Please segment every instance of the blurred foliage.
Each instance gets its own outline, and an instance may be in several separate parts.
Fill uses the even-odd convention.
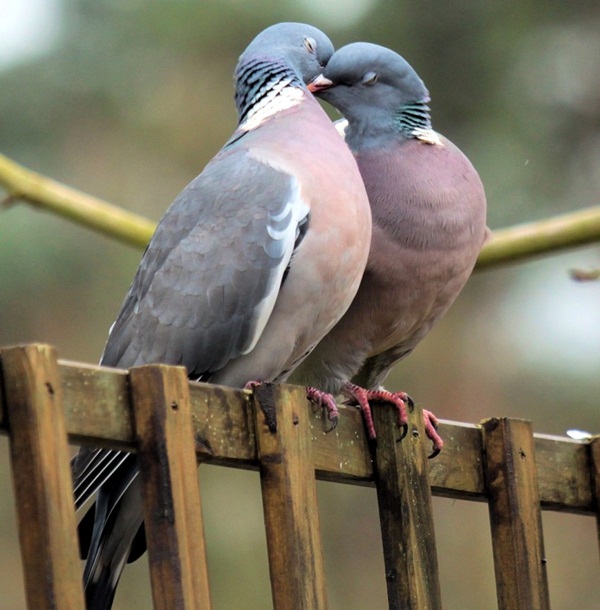
[[[0,148],[2,153],[48,176],[157,219],[178,192],[218,150],[236,125],[231,77],[238,55],[259,30],[279,20],[303,20],[324,29],[338,46],[354,40],[369,40],[401,51],[423,77],[431,93],[434,126],[464,149],[480,172],[488,194],[490,227],[497,228],[597,204],[600,200],[600,5],[596,2],[526,1],[511,5],[473,0],[386,2],[382,0],[292,0],[246,2],[239,0],[65,0],[56,2],[61,27],[54,45],[45,53],[5,67],[0,74]],[[599,432],[600,284],[570,281],[568,269],[599,267],[599,248],[589,249],[475,276],[447,317],[388,381],[390,389],[403,389],[444,418],[469,421],[505,414],[533,420],[537,432],[562,433],[571,426]],[[139,260],[139,253],[55,218],[15,206],[0,215],[0,345],[37,340],[55,344],[64,358],[95,362]],[[255,610],[271,607],[257,475],[206,466],[201,469],[215,607]],[[319,484],[331,609],[385,608],[385,592],[374,490]],[[493,570],[485,505],[435,499],[436,521],[445,608],[494,608]],[[552,515],[544,520],[553,609],[593,609],[600,594],[592,518]],[[0,487],[5,493],[0,508],[0,610],[24,609],[5,440],[0,438]],[[116,609],[150,607],[145,560],[128,567],[117,600]]]

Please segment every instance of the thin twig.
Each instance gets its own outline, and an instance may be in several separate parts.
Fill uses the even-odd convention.
[[[0,154],[0,184],[9,192],[5,200],[12,204],[17,200],[24,201],[32,205],[52,212],[126,243],[141,248],[145,247],[154,231],[155,225],[148,219],[71,188],[27,169]]]

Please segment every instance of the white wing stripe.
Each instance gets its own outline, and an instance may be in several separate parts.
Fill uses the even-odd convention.
[[[274,214],[269,214],[269,221],[281,222],[291,210],[292,217],[289,223],[281,230],[274,229],[269,223],[267,230],[270,236],[275,240],[284,242],[283,255],[279,264],[273,271],[265,296],[256,309],[256,322],[253,335],[249,340],[248,346],[243,353],[249,353],[256,345],[271,315],[278,296],[284,274],[292,256],[299,226],[308,216],[310,209],[308,205],[301,197],[299,183],[295,177],[290,176],[291,185],[289,199],[283,207],[281,211]]]

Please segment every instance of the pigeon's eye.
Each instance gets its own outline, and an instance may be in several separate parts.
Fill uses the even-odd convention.
[[[316,53],[317,45],[316,41],[311,37],[305,37],[304,40],[304,45],[306,49],[309,53],[314,54]]]
[[[370,71],[372,72],[369,72],[363,77],[362,82],[365,86],[371,86],[375,84],[377,82],[378,78],[378,74],[376,72]]]

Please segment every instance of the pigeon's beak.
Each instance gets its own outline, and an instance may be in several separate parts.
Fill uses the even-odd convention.
[[[330,80],[323,76],[323,74],[320,74],[307,84],[308,89],[313,93],[317,92],[321,90],[329,88],[333,85],[333,81]]]

